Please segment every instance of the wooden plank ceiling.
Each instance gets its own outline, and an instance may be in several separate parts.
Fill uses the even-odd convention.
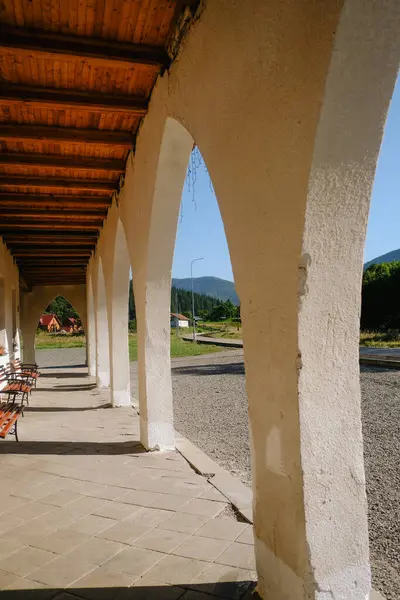
[[[168,43],[184,5],[193,3],[179,0],[5,0],[0,2],[0,233],[19,267],[21,276],[28,286],[85,282],[85,270],[119,181],[141,120],[146,113],[150,95],[159,73],[169,65]]]

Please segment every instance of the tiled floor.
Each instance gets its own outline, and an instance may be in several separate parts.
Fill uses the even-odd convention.
[[[107,394],[94,389],[82,368],[45,369],[23,419],[19,423],[19,445],[12,436],[0,444],[0,582],[1,598],[32,600],[56,598],[60,600],[105,600],[178,599],[193,600],[249,597],[255,577],[251,527],[236,520],[223,496],[215,492],[208,481],[195,473],[179,454],[146,454],[138,442],[138,418],[132,409],[111,409],[107,404]]]

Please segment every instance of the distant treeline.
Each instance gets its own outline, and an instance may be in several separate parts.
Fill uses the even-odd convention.
[[[205,320],[220,320],[224,318],[234,318],[240,316],[239,307],[234,306],[230,300],[226,301],[206,295],[195,293],[195,309],[196,315]],[[192,317],[192,295],[190,291],[171,287],[171,312],[183,314],[190,318]],[[136,314],[132,282],[131,280],[129,292],[129,321],[136,320]]]
[[[375,264],[370,266],[364,271],[362,289],[361,329],[372,331],[386,331],[390,329],[400,329],[400,260],[387,263]]]

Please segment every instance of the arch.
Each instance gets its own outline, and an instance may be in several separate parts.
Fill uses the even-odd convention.
[[[60,296],[64,297],[76,310],[80,316],[85,332],[87,329],[87,315],[86,292],[86,285],[65,285],[63,286],[34,286],[30,292],[21,292],[20,303],[20,315],[21,335],[23,342],[23,359],[27,362],[35,362],[35,338],[38,320],[43,311],[52,301],[55,297]]]
[[[128,310],[129,288],[130,261],[124,229],[121,221],[118,217],[115,232],[115,240],[112,261],[112,283],[111,316],[110,356],[111,378],[111,399],[113,406],[127,406],[131,405],[128,336]]]
[[[97,376],[99,387],[107,389],[110,385],[110,367],[109,344],[109,328],[107,310],[107,300],[105,283],[102,260],[100,256],[98,262],[97,285],[97,292],[96,297],[97,301],[96,320],[97,354]]]
[[[159,79],[137,140],[134,167],[128,164],[121,204],[134,270],[139,332],[143,341],[139,353],[142,439],[158,443],[172,426],[170,404],[163,401],[169,392],[169,358],[166,330],[169,249],[180,197],[177,193],[180,170],[163,151],[169,144],[168,130],[181,131],[167,119],[172,116],[187,129],[188,144],[195,139],[209,169],[223,219],[241,304],[252,449],[255,545],[260,596],[281,599],[340,597],[365,600],[370,588],[357,355],[362,252],[370,192],[382,129],[398,66],[398,2],[391,0],[385,3],[350,0],[333,3],[283,3],[258,0],[249,14],[247,3],[236,3],[234,11],[223,3],[207,3],[200,18],[190,29],[182,52],[165,78]],[[181,171],[186,169],[188,152],[181,145],[176,157],[187,155]],[[172,175],[162,168],[170,159]]]

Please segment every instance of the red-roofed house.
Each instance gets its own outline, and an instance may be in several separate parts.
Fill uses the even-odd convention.
[[[58,318],[56,314],[42,314],[40,318],[38,327],[43,330],[48,330],[46,331],[52,332],[59,331],[61,326],[60,320]]]

